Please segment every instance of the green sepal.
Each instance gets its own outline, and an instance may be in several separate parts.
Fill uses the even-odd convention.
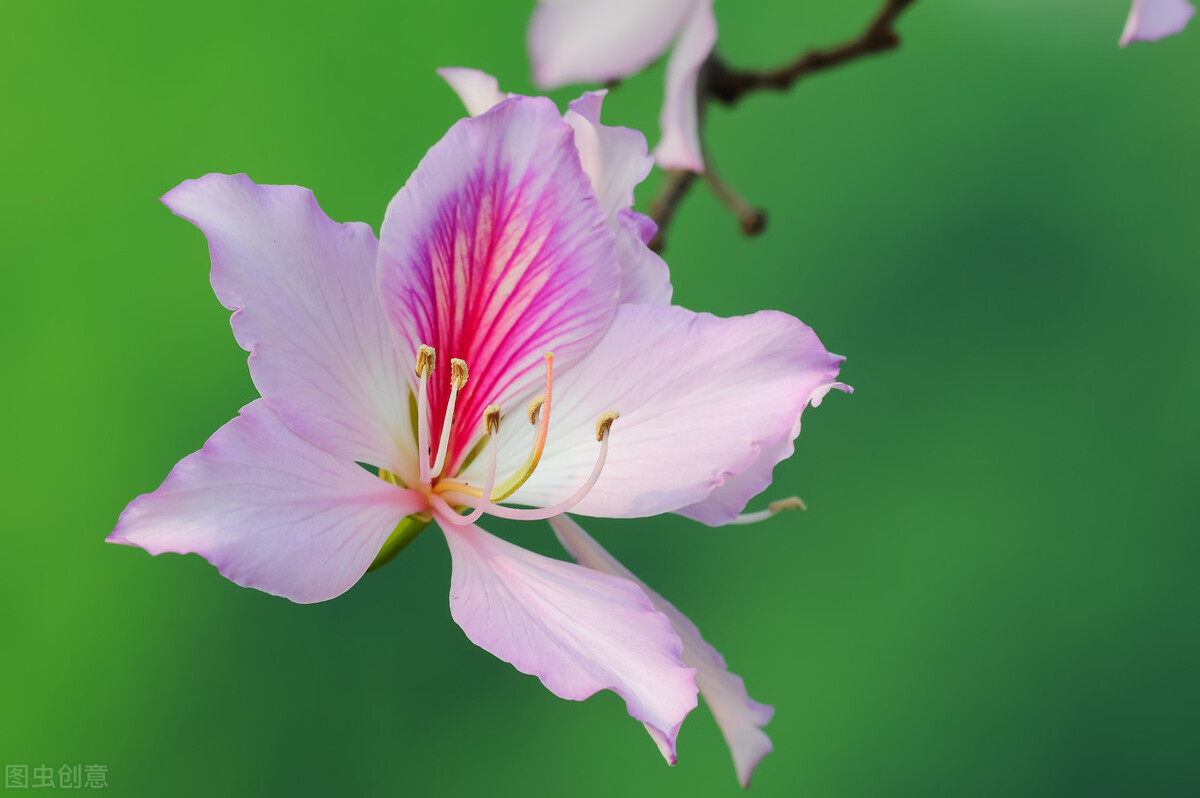
[[[368,572],[376,570],[390,561],[414,540],[432,520],[432,517],[424,513],[404,517],[395,528],[369,567]]]

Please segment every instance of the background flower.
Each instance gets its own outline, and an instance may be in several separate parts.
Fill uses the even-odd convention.
[[[1187,0],[1134,0],[1120,40],[1120,45],[1125,46],[1133,41],[1154,41],[1181,32],[1195,13],[1195,7]]]
[[[630,76],[644,69],[670,47],[662,109],[659,117],[662,138],[653,151],[659,167],[703,171],[703,158],[699,138],[695,90],[700,68],[716,41],[717,29],[711,0],[540,0],[529,24],[528,43],[535,84],[544,90],[577,83],[606,83]]]

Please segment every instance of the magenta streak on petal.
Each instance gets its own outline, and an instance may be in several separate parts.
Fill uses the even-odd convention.
[[[580,166],[571,131],[548,101],[513,97],[479,117],[460,121],[430,153],[389,207],[381,235],[380,264],[384,302],[396,330],[414,351],[422,342],[436,349],[437,361],[429,388],[431,429],[440,430],[450,389],[450,358],[464,359],[471,375],[459,398],[445,474],[450,475],[481,433],[482,412],[488,404],[504,405],[537,383],[546,350],[569,362],[588,349],[612,320],[619,283],[611,232],[605,228],[602,211]]]

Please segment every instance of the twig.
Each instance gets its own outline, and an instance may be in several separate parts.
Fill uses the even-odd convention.
[[[649,216],[658,224],[658,230],[647,246],[652,250],[660,253],[665,246],[665,230],[673,218],[679,204],[698,176],[696,173],[686,170],[667,170],[662,188],[651,204]]]
[[[884,0],[881,8],[863,31],[855,38],[833,48],[809,50],[778,68],[758,71],[731,69],[714,51],[703,65],[697,85],[698,114],[702,124],[707,103],[714,100],[731,106],[747,94],[766,89],[779,91],[788,89],[805,76],[823,71],[862,57],[896,49],[901,41],[895,29],[896,20],[917,0]],[[658,252],[665,248],[665,233],[679,205],[694,183],[696,174],[683,170],[669,170],[660,192],[651,205],[650,214],[660,229],[649,245]],[[765,227],[766,215],[742,198],[713,171],[711,158],[705,153],[706,180],[717,195],[738,217],[743,232],[749,236],[758,235]]]

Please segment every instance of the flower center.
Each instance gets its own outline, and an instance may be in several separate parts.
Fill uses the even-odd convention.
[[[451,385],[435,457],[432,448],[428,382],[433,373],[436,355],[432,347],[421,345],[417,353],[416,374],[418,381],[417,410],[417,428],[420,481],[418,488],[429,497],[431,509],[439,519],[461,525],[472,523],[485,513],[511,519],[537,520],[549,518],[566,511],[580,502],[598,481],[606,459],[610,429],[620,414],[614,411],[603,414],[597,422],[596,435],[600,448],[592,473],[582,486],[566,500],[550,507],[533,509],[518,509],[499,504],[522,486],[534,473],[542,457],[548,436],[552,401],[553,373],[553,353],[545,354],[546,376],[544,393],[528,404],[527,415],[535,433],[530,455],[508,478],[501,481],[497,479],[498,456],[495,436],[499,432],[502,410],[497,404],[488,405],[483,414],[483,430],[489,465],[483,488],[475,487],[443,475],[454,419],[454,409],[459,391],[466,385],[469,373],[466,362],[456,358],[451,360]],[[472,510],[466,515],[459,514],[462,507]]]

